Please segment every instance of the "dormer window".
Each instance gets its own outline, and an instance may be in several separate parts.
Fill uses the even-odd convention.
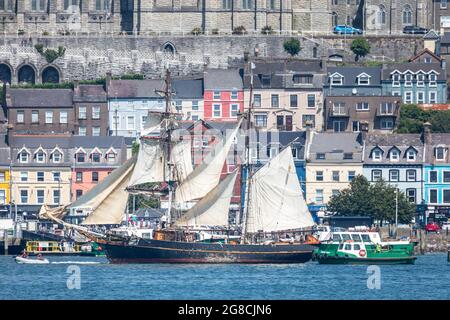
[[[96,152],[97,153],[93,153],[92,152],[91,157],[92,162],[99,163],[101,160],[101,154]]]
[[[106,157],[108,162],[112,163],[116,162],[117,156],[117,152],[111,147],[106,153]]]
[[[270,87],[271,85],[271,76],[269,75],[262,75],[261,78],[261,83],[262,87]]]
[[[361,74],[357,76],[358,85],[370,85],[370,76],[368,74],[364,73]]]
[[[382,150],[381,150],[377,148],[372,151],[372,157],[373,161],[381,161],[382,159]]]
[[[393,74],[392,75],[393,87],[399,87],[400,85],[401,75],[399,73],[395,73]]]
[[[390,161],[398,162],[400,158],[400,151],[396,149],[392,149],[390,152],[389,157],[390,155]]]
[[[330,81],[331,85],[343,85],[343,78],[344,78],[341,74],[337,73],[334,74],[330,76]]]
[[[437,161],[443,161],[445,160],[447,151],[446,148],[442,147],[439,147],[435,148],[435,157]]]
[[[430,81],[429,85],[431,86],[435,86],[437,85],[436,80],[437,82],[437,77],[436,73],[432,72],[429,75],[429,81]]]
[[[407,156],[407,161],[416,161],[416,151],[414,149],[410,149],[407,151],[406,158]]]
[[[413,77],[411,73],[406,73],[405,76],[405,86],[407,87],[411,87],[412,85],[412,81]]]
[[[77,163],[82,163],[86,162],[86,156],[87,154],[84,149],[80,148],[75,152],[75,158]]]
[[[60,163],[62,158],[62,154],[58,151],[55,151],[52,155],[52,161],[55,163]]]
[[[39,151],[35,154],[35,156],[36,162],[40,163],[44,163],[45,161],[45,153],[41,150]]]
[[[422,87],[424,86],[425,76],[423,73],[418,73],[417,76],[417,85],[418,87]]]
[[[24,150],[19,153],[19,159],[20,163],[28,163],[29,159],[29,153]]]

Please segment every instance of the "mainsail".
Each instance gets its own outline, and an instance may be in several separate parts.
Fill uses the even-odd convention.
[[[175,177],[177,181],[182,182],[189,176],[193,170],[192,162],[191,145],[191,139],[185,139],[187,140],[182,140],[174,145],[171,151],[171,161],[175,168]]]
[[[203,225],[218,226],[227,226],[231,199],[233,195],[233,191],[237,175],[237,169],[231,174],[230,174],[223,180],[204,197],[193,206],[188,212],[178,219],[175,223],[176,226],[199,226]]]
[[[259,231],[267,232],[280,231],[311,227],[315,224],[304,200],[296,172],[294,161],[292,155],[292,148],[289,146],[281,152],[256,172],[251,178],[251,183],[249,192],[248,207],[246,221],[246,233],[255,233]]]
[[[195,199],[199,199],[205,196],[215,187],[219,184],[221,173],[232,144],[236,137],[242,120],[240,120],[237,126],[227,138],[226,143],[218,143],[212,152],[207,155],[201,164],[197,166],[194,170],[177,188],[175,194],[175,202],[178,204],[187,202]]]
[[[110,174],[96,186],[69,206],[69,209],[83,209],[92,210],[91,215],[82,224],[120,224],[124,215],[125,210],[128,199],[128,195],[126,189],[136,161],[136,157],[134,157],[126,161],[122,166],[115,170]]]

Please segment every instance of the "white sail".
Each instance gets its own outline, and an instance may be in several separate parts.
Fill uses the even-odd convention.
[[[140,134],[142,136],[159,136],[161,133],[162,119],[162,115],[161,113],[149,111],[148,114],[146,124],[145,122],[144,127]]]
[[[175,225],[178,226],[193,226],[192,227],[204,225],[215,226],[227,226],[231,199],[233,195],[233,191],[237,175],[237,169],[231,174],[230,174],[223,180],[204,197],[199,201],[184,215],[176,221]]]
[[[191,139],[186,139],[188,140],[183,140],[175,144],[171,151],[171,162],[175,165],[176,179],[178,181],[183,182],[193,170],[192,162],[191,145]]]
[[[222,171],[224,165],[232,144],[236,136],[242,121],[241,120],[231,134],[227,138],[226,143],[218,143],[212,152],[206,156],[202,163],[196,167],[192,173],[187,177],[185,181],[178,186],[175,193],[175,202],[178,204],[187,202],[195,199],[199,199],[207,195],[212,189],[218,185]]]
[[[314,222],[303,197],[298,179],[292,154],[292,148],[289,146],[281,152],[256,172],[251,179],[251,184],[249,192],[248,207],[246,222],[246,233],[255,233],[259,231],[268,232],[305,228],[313,226]]]
[[[141,139],[140,146],[136,163],[133,173],[129,182],[129,187],[146,183],[161,182],[166,181],[165,174],[167,174],[166,165],[165,154],[161,147],[160,140],[158,139]]]
[[[128,183],[130,177],[136,161],[135,156],[126,162],[120,167],[115,170],[93,188],[84,195],[71,204],[68,209],[72,210],[81,209],[95,212],[100,206],[104,207],[104,203],[111,197],[111,195],[116,193],[117,190],[122,187],[124,183]],[[123,203],[128,199],[121,198],[119,199],[114,195],[115,201],[117,201],[110,209],[114,214],[123,215],[123,212],[119,208],[123,207]]]

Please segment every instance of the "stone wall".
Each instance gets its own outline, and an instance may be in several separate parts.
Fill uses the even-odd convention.
[[[149,78],[161,76],[166,67],[172,70],[175,76],[201,73],[205,67],[218,68],[241,65],[246,51],[252,56],[257,48],[260,57],[288,57],[283,49],[283,42],[291,37],[269,36],[236,36],[232,37],[208,36],[170,37],[140,37],[123,36],[119,37],[46,37],[36,38],[16,37],[12,38],[4,37],[0,39],[0,62],[8,65],[11,70],[12,83],[16,83],[19,70],[25,65],[30,65],[36,72],[36,82],[40,83],[42,71],[50,64],[34,49],[35,44],[40,43],[46,48],[56,48],[61,45],[66,48],[65,55],[51,63],[60,73],[60,81],[69,81],[79,79],[94,79],[105,76],[108,71],[117,76],[129,73],[141,73]],[[398,61],[405,61],[424,46],[421,38],[405,37],[393,38],[369,37],[372,49],[368,60],[379,59],[383,56]],[[354,57],[349,48],[353,37],[341,37],[299,38],[302,44],[302,50],[299,57],[309,59],[315,54],[317,58],[328,57],[331,52],[341,52],[345,60],[352,61]],[[175,53],[171,54],[172,49]]]

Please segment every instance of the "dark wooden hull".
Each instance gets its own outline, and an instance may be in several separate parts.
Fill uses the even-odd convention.
[[[211,243],[197,243],[155,240],[145,240],[141,239],[137,244],[129,244],[125,242],[109,242],[102,245],[105,247],[107,256],[111,263],[211,263],[304,263],[310,260],[315,247],[309,244],[265,245],[239,245]]]
[[[21,240],[19,244],[9,244],[8,246],[8,250],[7,254],[10,255],[16,255],[20,254],[24,250],[26,246],[26,242]],[[4,241],[1,241],[0,244],[0,255],[5,255],[5,250]]]

